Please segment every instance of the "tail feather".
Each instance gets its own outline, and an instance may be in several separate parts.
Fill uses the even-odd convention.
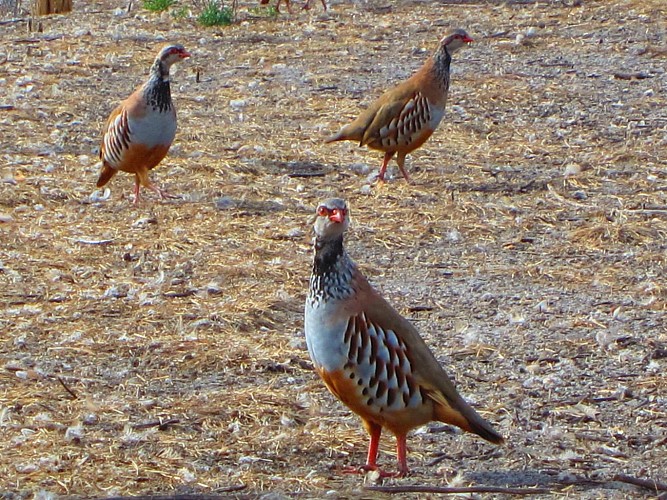
[[[344,128],[340,130],[340,131],[333,135],[325,139],[324,143],[329,143],[337,141],[346,140],[347,138],[343,133]]]
[[[116,173],[117,171],[106,164],[103,164],[103,166],[97,181],[96,186],[100,188],[107,184],[110,180]]]
[[[357,126],[356,127],[354,122],[345,126],[337,133],[325,139],[325,143],[348,140],[353,141],[359,141],[361,146],[363,145],[361,142],[363,139],[364,129]]]
[[[472,432],[478,435],[489,442],[496,444],[500,444],[504,443],[504,437],[499,434],[491,425],[491,424],[480,416],[473,409],[474,415],[469,415],[468,420]]]
[[[494,444],[503,444],[504,438],[492,427],[490,423],[481,417],[473,408],[463,401],[461,403],[458,408],[454,408],[448,404],[436,404],[435,409],[435,418],[439,421],[455,425],[469,432],[471,432]]]

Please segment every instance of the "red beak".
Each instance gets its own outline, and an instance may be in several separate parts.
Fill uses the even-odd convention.
[[[341,223],[344,221],[345,216],[345,212],[342,210],[335,209],[332,213],[329,217],[329,218],[332,222]]]
[[[185,50],[179,53],[180,57],[183,58],[191,57],[191,54]]]
[[[466,35],[463,39],[463,42],[468,43],[474,42],[474,39],[469,36]]]

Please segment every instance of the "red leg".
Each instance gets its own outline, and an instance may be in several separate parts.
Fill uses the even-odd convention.
[[[397,457],[399,469],[396,475],[398,477],[402,477],[408,474],[409,470],[407,464],[406,434],[396,435],[397,444],[396,442],[397,453]]]
[[[346,467],[343,472],[350,473],[357,473],[378,470],[377,461],[377,457],[379,449],[379,445],[382,429],[380,425],[370,422],[364,421],[364,426],[367,430],[370,436],[370,441],[367,454],[366,464],[360,467]],[[382,478],[383,477],[391,476],[391,474],[387,474],[382,471],[379,471]]]
[[[381,477],[403,477],[409,474],[409,470],[407,464],[406,434],[402,434],[396,435],[396,443],[398,467],[398,471],[394,473],[388,473],[379,469],[376,462],[381,431],[381,427],[375,424],[365,423],[371,437],[367,458],[367,463],[363,466],[359,468],[350,468],[345,472],[360,472],[377,470]]]
[[[408,183],[412,183],[407,172],[404,167],[405,159],[405,154],[403,154],[399,153],[397,157],[397,163],[401,172],[405,179]]]
[[[384,157],[382,166],[381,168],[378,176],[379,180],[383,181],[384,180],[384,176],[389,162],[395,153],[396,152],[387,152]]]
[[[181,197],[169,194],[166,190],[161,189],[150,181],[149,174],[146,169],[142,169],[137,171],[136,175],[135,202],[138,198],[138,190],[140,185],[144,187],[153,191],[160,196],[161,199],[177,199]]]
[[[311,7],[310,4],[312,0],[306,0],[305,4],[304,5],[303,10],[310,10]],[[325,0],[321,0],[322,4],[324,8],[324,11],[327,11],[327,6],[325,2]]]
[[[135,180],[134,197],[134,202],[132,203],[136,204],[139,202],[140,196],[139,194],[140,190],[140,181],[138,175]]]
[[[370,438],[369,449],[368,447],[366,466],[364,466],[370,470],[374,470],[378,468],[376,464],[379,447],[380,436],[381,438],[382,427],[376,424],[369,424],[368,427]]]

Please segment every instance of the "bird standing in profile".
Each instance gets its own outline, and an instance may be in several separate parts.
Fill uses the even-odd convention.
[[[344,234],[349,224],[349,210],[344,200],[333,198],[318,205],[314,226],[315,234],[315,255],[309,290],[305,306],[305,332],[308,349],[315,368],[331,392],[360,417],[370,436],[367,460],[361,470],[375,470],[381,430],[388,428],[397,438],[398,475],[407,475],[406,436],[410,430],[434,420],[455,425],[496,444],[503,443],[503,438],[459,394],[445,372],[412,324],[398,313],[370,284],[345,251],[343,243]]]
[[[167,153],[174,139],[177,127],[176,112],[171,98],[169,73],[171,65],[191,56],[182,45],[170,45],[162,48],[151,67],[149,79],[113,110],[106,123],[100,149],[102,168],[97,183],[97,187],[104,187],[119,170],[135,174],[134,203],[139,202],[139,192],[141,186],[155,191],[161,198],[174,197],[150,182],[148,172],[160,163]]]
[[[444,116],[450,81],[450,66],[452,54],[467,43],[474,41],[463,29],[456,29],[441,40],[438,48],[422,67],[407,80],[387,91],[360,114],[358,118],[327,139],[326,143],[345,140],[358,141],[359,145],[386,152],[378,178],[383,181],[388,163],[395,154],[397,163],[403,176],[409,183],[409,177],[404,167],[406,155],[421,146],[433,133]]]

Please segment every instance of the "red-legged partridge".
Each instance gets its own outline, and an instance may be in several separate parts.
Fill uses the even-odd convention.
[[[177,126],[176,112],[171,98],[169,73],[171,65],[191,55],[180,45],[170,45],[161,49],[152,66],[148,80],[115,108],[107,120],[100,149],[102,168],[97,183],[97,187],[103,187],[119,170],[135,174],[134,203],[138,202],[140,186],[153,190],[163,198],[172,196],[150,182],[148,172],[160,163],[167,153],[174,139]]]
[[[315,368],[331,392],[360,417],[370,436],[367,461],[361,470],[375,470],[380,436],[383,428],[389,429],[397,438],[398,476],[408,473],[406,455],[406,435],[412,429],[432,421],[439,421],[455,425],[494,443],[501,444],[504,438],[463,399],[413,325],[386,302],[370,284],[345,251],[343,243],[344,234],[349,224],[349,210],[344,200],[333,198],[318,205],[314,226],[315,234],[315,253],[309,291],[305,306],[305,332],[308,349]]]
[[[422,67],[407,80],[387,91],[368,108],[360,114],[358,118],[327,139],[326,142],[346,140],[357,141],[359,145],[386,152],[378,179],[383,180],[388,163],[395,154],[397,163],[405,179],[409,182],[409,177],[404,167],[406,155],[421,146],[433,133],[443,117],[449,89],[451,56],[457,49],[474,40],[463,30],[458,28],[443,38],[438,48]]]

